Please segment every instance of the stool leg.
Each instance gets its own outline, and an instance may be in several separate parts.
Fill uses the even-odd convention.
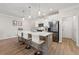
[[[38,51],[33,54],[35,55],[42,55],[42,51]]]
[[[28,45],[24,48],[27,49],[31,49],[31,47],[32,46]]]
[[[41,46],[39,44],[38,49],[39,50],[35,52],[34,55],[42,55],[42,51],[40,50]]]
[[[23,39],[21,36],[22,41],[21,45],[24,45],[25,43],[24,37]]]
[[[32,42],[28,41],[28,45],[24,48],[27,49],[31,49],[30,43]]]
[[[18,37],[18,41],[18,42],[22,42],[23,41],[19,40],[20,39],[22,38]]]

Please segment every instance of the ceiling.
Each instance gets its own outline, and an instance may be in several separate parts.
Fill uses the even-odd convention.
[[[65,8],[69,8],[73,6],[79,5],[79,4],[75,3],[40,3],[42,4],[34,3],[0,3],[0,13],[5,14],[10,16],[21,17],[25,17],[23,16],[28,17],[30,14],[33,18],[39,16],[38,13],[39,9],[40,10],[40,14],[43,15],[47,14],[47,13],[51,12],[52,9],[52,11],[64,9]],[[30,7],[29,8],[29,6],[30,6]]]

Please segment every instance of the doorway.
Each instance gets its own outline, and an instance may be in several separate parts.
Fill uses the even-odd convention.
[[[62,42],[64,39],[68,40],[66,39],[71,40],[75,43],[76,47],[78,44],[78,21],[77,16],[71,16],[67,17],[63,17],[62,20]]]
[[[73,17],[64,17],[62,21],[62,38],[65,39],[63,38],[68,39],[72,39],[73,37],[73,25],[72,27],[73,23],[73,19],[72,21]]]

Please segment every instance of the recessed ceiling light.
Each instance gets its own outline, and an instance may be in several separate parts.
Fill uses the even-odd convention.
[[[50,8],[50,12],[51,11],[54,9]]]
[[[31,17],[32,16],[28,16],[29,20]]]
[[[24,20],[26,19],[22,18],[24,22]]]

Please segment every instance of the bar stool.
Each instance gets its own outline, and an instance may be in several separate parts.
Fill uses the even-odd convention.
[[[24,32],[23,37],[26,41],[24,42],[28,45],[24,48],[27,49],[31,49],[31,42],[32,38],[31,40],[31,34],[25,33]]]
[[[23,33],[21,32],[23,32],[23,28],[18,28],[17,34],[18,38],[18,41],[21,42],[22,42],[23,38],[22,40]]]
[[[22,44],[25,44],[25,40],[23,38],[23,32],[22,31],[18,31],[17,36],[18,34],[18,42],[22,42]]]
[[[36,48],[38,50],[33,54],[36,55],[42,55],[42,53],[43,53],[41,49],[42,45],[44,42],[43,40],[40,40],[40,36],[38,35],[32,35],[32,46]]]
[[[21,36],[22,37],[21,31],[18,31],[17,35],[18,37],[18,41],[21,42],[22,42]]]
[[[43,53],[41,49],[42,44],[38,44],[38,46],[37,51],[33,54],[36,55],[42,55]]]

